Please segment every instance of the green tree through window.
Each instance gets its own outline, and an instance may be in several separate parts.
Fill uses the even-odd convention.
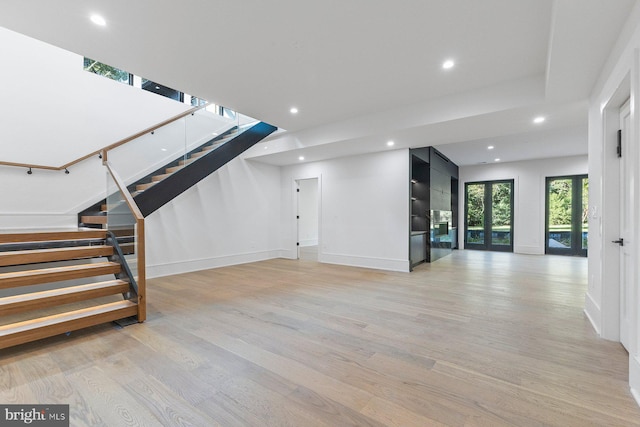
[[[484,227],[484,214],[485,210],[484,197],[484,185],[469,185],[467,189],[468,193],[467,199],[468,207],[468,227]]]
[[[128,83],[130,78],[128,72],[105,64],[99,62],[89,58],[84,57],[84,69],[87,71],[121,82]]]
[[[505,183],[501,184],[493,184],[492,201],[492,223],[494,227],[507,227],[511,225],[511,185]]]

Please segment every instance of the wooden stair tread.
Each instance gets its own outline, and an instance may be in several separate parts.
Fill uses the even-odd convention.
[[[152,181],[154,182],[158,182],[164,179],[172,174],[173,173],[166,173],[164,174],[156,175],[152,177]]]
[[[0,348],[5,348],[32,341],[112,321],[136,315],[138,309],[137,304],[130,301],[126,300],[72,311],[11,324],[0,326]]]
[[[185,166],[181,165],[178,165],[180,166],[175,166],[166,168],[165,170],[167,174],[171,174],[177,171],[178,170],[182,169]]]
[[[74,240],[104,239],[106,236],[106,231],[102,230],[69,230],[67,231],[42,231],[10,233],[0,233],[0,244],[9,243],[16,243],[40,241]]]
[[[40,309],[57,305],[62,305],[110,295],[125,293],[129,291],[129,283],[121,280],[106,281],[55,289],[0,298],[0,314],[4,316],[27,311]]]
[[[100,224],[104,225],[107,224],[107,215],[85,215],[80,217],[80,222],[86,224]]]
[[[95,257],[105,257],[113,254],[113,247],[104,245],[97,245],[95,246],[83,246],[43,249],[14,251],[0,252],[0,266],[40,263],[75,259]]]
[[[10,272],[0,274],[0,289],[54,282],[110,274],[115,274],[120,272],[120,264],[111,262],[100,262],[68,266],[47,268],[25,271]]]
[[[141,191],[145,190],[151,187],[157,183],[157,181],[151,181],[153,182],[142,184],[140,184],[136,185],[136,190]]]
[[[203,151],[196,152],[192,154],[191,154],[190,158],[192,159],[201,157],[209,153],[205,150],[201,150]]]

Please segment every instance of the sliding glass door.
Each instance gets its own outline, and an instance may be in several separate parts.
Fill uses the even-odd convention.
[[[503,180],[501,181],[490,181],[465,183],[465,248],[474,249],[513,252],[513,180]]]
[[[587,256],[588,216],[588,179],[586,175],[577,175],[579,176],[550,177],[546,179],[546,202],[545,253],[550,254]]]

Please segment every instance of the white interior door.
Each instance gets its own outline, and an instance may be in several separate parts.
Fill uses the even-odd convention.
[[[620,341],[628,351],[630,347],[630,337],[633,296],[632,292],[633,276],[633,261],[632,256],[635,243],[633,239],[634,225],[634,186],[633,161],[635,149],[628,137],[628,131],[630,127],[630,110],[628,102],[621,108],[620,121],[621,154],[620,163],[620,249]]]

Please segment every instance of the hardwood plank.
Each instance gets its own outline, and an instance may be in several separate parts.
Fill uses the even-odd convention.
[[[100,282],[76,286],[67,287],[56,289],[19,295],[8,297],[0,298],[0,315],[4,316],[59,305],[68,304],[114,294],[125,293],[129,291],[129,283],[121,280],[114,280],[112,281]]]
[[[241,357],[254,363],[265,367],[283,377],[288,378],[322,394],[330,394],[335,401],[355,410],[359,410],[364,407],[372,396],[366,391],[352,387],[332,377],[319,372],[293,360],[277,355],[263,349],[240,340],[212,330],[198,330],[196,335],[214,340],[217,345]]]
[[[381,422],[386,426],[400,427],[409,426],[422,426],[445,427],[450,424],[444,424],[434,420],[419,415],[391,402],[376,397],[369,402],[362,412],[367,415]]]
[[[67,376],[69,382],[79,394],[90,399],[91,405],[87,408],[71,409],[71,420],[81,420],[81,423],[71,425],[94,425],[87,422],[92,418],[97,421],[95,425],[114,426],[153,426],[164,427],[163,423],[155,417],[145,405],[141,404],[132,396],[127,394],[115,379],[117,376],[96,366],[91,366]]]
[[[165,426],[214,426],[219,424],[211,422],[210,418],[205,414],[185,401],[154,378],[149,376],[144,376],[146,377],[131,381],[123,389],[131,394],[138,402],[148,410]]]
[[[9,272],[0,274],[0,289],[5,289],[9,288],[62,281],[104,275],[120,273],[120,264],[111,262],[101,262],[59,267],[55,267],[25,271]]]
[[[75,259],[99,257],[106,257],[113,254],[113,247],[105,245],[97,245],[93,246],[83,246],[43,249],[16,251],[0,252],[0,266],[5,266],[26,264],[41,263],[66,260]]]
[[[137,304],[127,301],[122,301],[60,314],[7,325],[0,326],[0,349],[5,348],[71,331],[136,315],[137,311]]]

